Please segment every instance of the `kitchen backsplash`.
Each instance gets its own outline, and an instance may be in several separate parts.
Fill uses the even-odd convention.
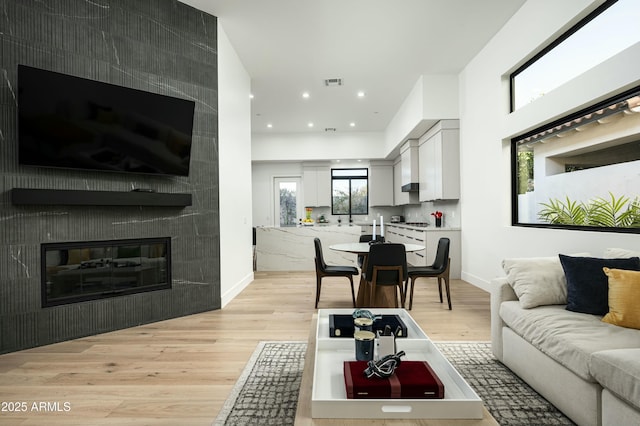
[[[406,222],[426,222],[432,225],[435,223],[434,218],[431,213],[437,211],[443,212],[444,222],[444,227],[460,227],[459,202],[456,200],[448,201],[426,202],[419,205],[413,205],[390,207],[370,207],[368,214],[364,216],[355,214],[352,218],[354,223],[371,222],[375,219],[379,222],[379,217],[383,215],[385,222],[390,222],[391,215],[400,215],[404,216]],[[332,224],[337,224],[340,217],[342,224],[348,224],[349,215],[331,215],[331,207],[313,207],[312,218],[317,221],[319,217],[323,215]]]
[[[460,215],[459,200],[442,200],[444,201],[429,202],[425,202],[418,205],[412,205],[404,206],[404,214],[406,222],[427,222],[434,226],[435,223],[434,217],[430,214],[436,211],[439,211],[443,213],[443,227],[460,227]]]

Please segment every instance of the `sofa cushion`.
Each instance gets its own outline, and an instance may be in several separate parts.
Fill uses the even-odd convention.
[[[603,269],[604,267],[620,269],[636,270],[640,269],[640,258],[636,257],[621,259],[605,259],[589,257],[573,257],[560,254],[559,258],[567,280],[567,310],[594,315],[605,315],[608,311],[608,281]]]
[[[640,349],[617,349],[597,352],[592,355],[590,363],[590,367],[592,375],[601,385],[637,408],[640,409]]]
[[[640,257],[640,251],[636,251],[627,249],[619,248],[606,248],[604,254],[603,258],[623,258]]]
[[[567,284],[564,271],[557,255],[552,257],[513,258],[503,259],[502,266],[507,276],[507,280],[516,294],[523,308],[533,308],[538,306],[560,304],[565,305],[567,301]],[[575,254],[575,256],[589,256],[585,254]]]
[[[501,303],[500,310],[500,315],[505,324],[535,347],[585,380],[594,381],[589,369],[589,360],[592,353],[603,350],[627,348],[640,348],[640,331],[616,326],[602,322],[600,316],[572,312],[566,310],[564,306],[560,305],[541,306],[534,309],[525,309],[515,300]]]
[[[604,268],[604,271],[608,278],[608,298],[609,312],[604,316],[603,321],[612,324],[624,327],[640,329],[640,271],[631,271],[625,270]]]

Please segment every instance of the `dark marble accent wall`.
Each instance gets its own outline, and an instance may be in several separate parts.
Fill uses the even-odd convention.
[[[220,308],[220,264],[218,196],[217,93],[217,18],[173,0],[0,0],[0,353],[8,352],[180,316]],[[185,178],[49,169],[19,166],[17,156],[16,103],[17,63],[162,94],[195,100],[196,108],[190,177]],[[44,242],[84,241],[166,236],[172,237],[173,289],[43,309],[41,303],[40,244]],[[157,192],[193,193],[193,205],[184,209],[172,207],[14,206],[10,200],[10,189],[29,188],[128,191],[134,187],[149,187]]]

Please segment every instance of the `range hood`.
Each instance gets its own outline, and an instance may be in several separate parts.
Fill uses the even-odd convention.
[[[400,184],[402,192],[411,192],[409,193],[419,192],[419,174],[418,151],[418,140],[408,140],[401,148],[401,167],[402,171]]]
[[[409,183],[401,186],[401,191],[404,192],[419,192],[419,183]]]

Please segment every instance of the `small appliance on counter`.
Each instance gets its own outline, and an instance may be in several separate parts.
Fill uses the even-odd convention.
[[[404,216],[398,215],[392,215],[390,221],[392,223],[402,223],[405,221]]]

